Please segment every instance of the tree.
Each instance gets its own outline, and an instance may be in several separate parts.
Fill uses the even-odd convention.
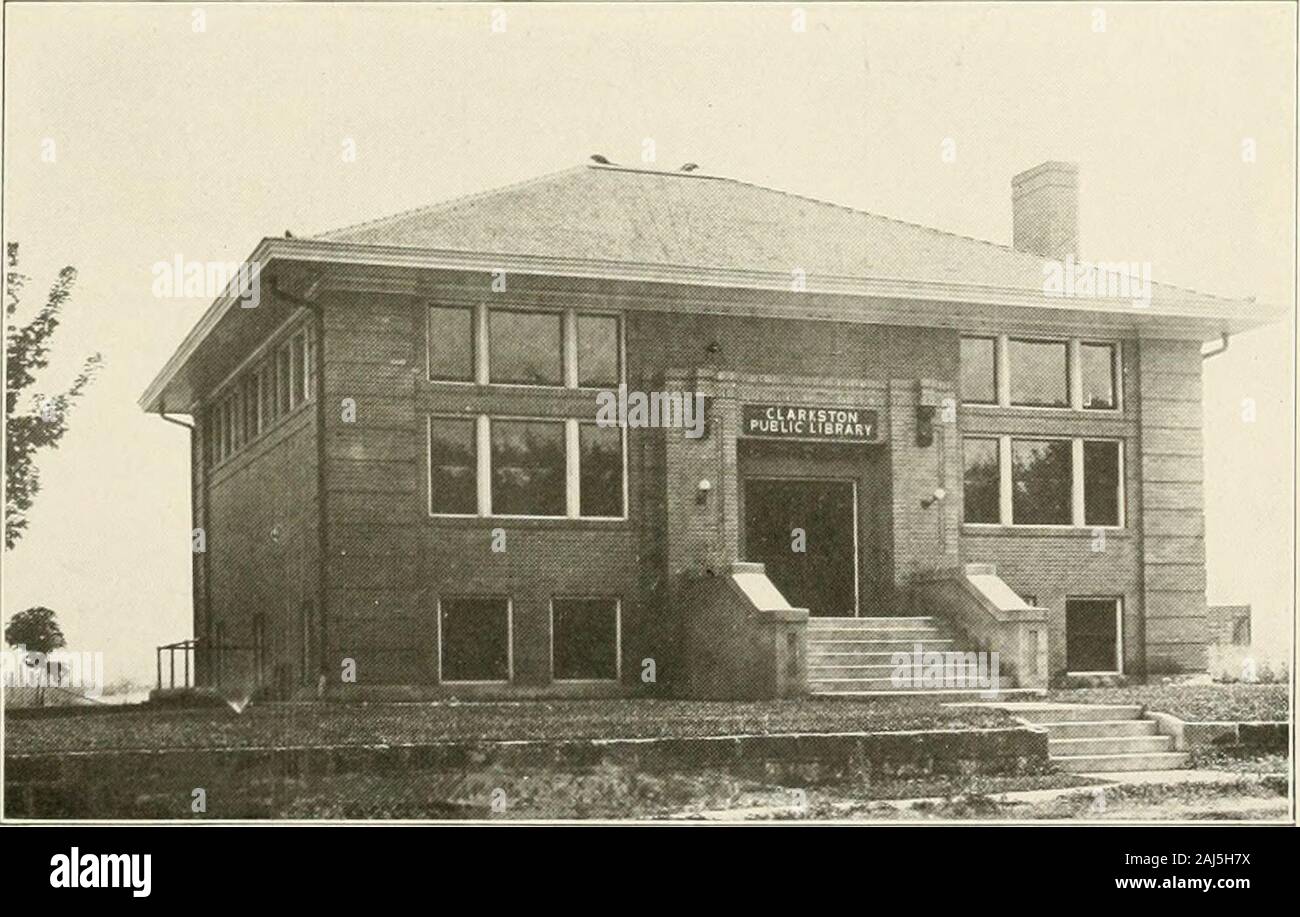
[[[47,607],[37,606],[25,610],[16,614],[11,618],[4,631],[4,639],[11,646],[16,648],[21,646],[30,652],[47,655],[56,650],[66,646],[66,640],[55,618],[55,612]]]
[[[90,383],[102,365],[102,356],[97,352],[85,360],[79,373],[65,392],[52,395],[27,390],[35,383],[35,374],[48,366],[51,337],[59,325],[62,308],[70,296],[77,276],[75,269],[68,265],[60,271],[43,307],[25,325],[6,324],[6,496],[5,549],[12,548],[27,527],[27,513],[40,489],[39,472],[34,463],[35,454],[42,448],[56,448],[68,429],[67,420],[70,407]],[[6,299],[6,319],[12,319],[18,310],[21,294],[29,278],[18,271],[18,244],[10,241],[7,246]],[[18,414],[19,403],[25,399],[30,408]]]
[[[62,663],[47,658],[50,653],[65,646],[66,640],[56,620],[54,611],[41,605],[21,611],[11,618],[4,631],[4,640],[14,648],[22,647],[25,652],[33,655],[23,659],[22,664],[29,667],[44,669],[44,674],[40,675],[36,695],[38,705],[45,706],[45,679],[53,675],[56,685],[61,684],[63,673]]]

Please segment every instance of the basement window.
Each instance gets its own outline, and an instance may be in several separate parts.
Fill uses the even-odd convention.
[[[1076,674],[1112,674],[1121,672],[1121,653],[1120,622],[1122,618],[1122,599],[1115,597],[1066,598],[1066,665],[1068,672]]]
[[[618,600],[602,598],[557,598],[552,603],[552,679],[559,681],[617,681],[620,674],[620,606]]]
[[[439,673],[441,682],[508,682],[511,678],[511,610],[509,599],[492,597],[459,597],[442,599],[439,603]]]

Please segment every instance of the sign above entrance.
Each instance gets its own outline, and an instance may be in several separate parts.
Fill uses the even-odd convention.
[[[853,443],[874,442],[879,440],[877,411],[853,407],[813,407],[765,404],[744,404],[742,408],[742,424],[741,435],[765,438]]]

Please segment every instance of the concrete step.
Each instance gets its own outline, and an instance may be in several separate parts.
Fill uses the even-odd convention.
[[[856,657],[851,657],[845,661],[832,663],[812,662],[808,665],[808,677],[813,680],[820,679],[829,679],[845,677],[887,677],[893,674],[897,667],[889,663],[877,664],[869,663],[863,664],[858,662]]]
[[[886,665],[893,669],[892,662],[895,652],[828,651],[819,651],[810,646],[808,657],[809,665],[839,665],[843,664],[880,665]]]
[[[1073,773],[1099,773],[1114,772],[1181,769],[1186,767],[1190,755],[1185,752],[1147,753],[1063,756],[1050,758],[1060,769]]]
[[[935,626],[941,620],[932,616],[914,617],[845,617],[809,616],[808,625],[810,630],[826,627],[857,627],[875,629],[883,629],[893,627]]]
[[[956,685],[936,687],[928,687],[923,685],[899,684],[891,677],[856,677],[827,679],[814,677],[810,672],[808,683],[809,691],[817,693],[829,693],[860,692],[867,693],[878,692],[889,693],[894,692],[943,693],[960,692],[985,693],[994,690],[994,686],[984,687],[977,685]]]
[[[1054,733],[1049,733],[1048,750],[1051,757],[1063,757],[1098,755],[1116,755],[1173,751],[1173,737],[1164,735],[1095,737],[1085,738],[1056,738]]]
[[[818,651],[839,652],[914,653],[918,642],[921,646],[921,652],[950,652],[955,650],[954,641],[950,639],[904,640],[881,639],[841,638],[818,639],[810,635],[807,645],[810,653]]]
[[[1149,720],[1148,719],[1087,722],[1036,723],[1036,725],[1048,730],[1050,739],[1076,739],[1118,737],[1152,736],[1157,734],[1156,722]]]
[[[843,689],[823,690],[812,688],[809,696],[814,697],[845,698],[881,698],[918,696],[952,702],[974,702],[987,700],[990,692],[984,689],[957,690],[953,689],[883,690],[847,690]],[[1024,688],[1000,688],[996,694],[1000,697],[1020,697],[1041,694],[1038,689]]]
[[[809,631],[809,643],[823,643],[828,640],[912,640],[918,643],[927,643],[927,641],[944,640],[948,635],[936,627],[898,627],[883,631],[879,628],[857,627],[819,627],[817,631]]]
[[[1021,719],[1036,724],[1050,724],[1070,722],[1091,722],[1139,719],[1142,707],[1135,705],[1074,705],[1052,704],[1018,704],[1006,706],[1009,713]]]

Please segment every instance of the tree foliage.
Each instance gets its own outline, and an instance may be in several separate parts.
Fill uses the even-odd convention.
[[[66,645],[66,640],[55,618],[55,612],[47,607],[37,606],[25,610],[16,614],[11,618],[4,631],[5,641],[12,647],[22,647],[29,652],[47,655]]]
[[[103,364],[98,352],[87,358],[69,388],[60,393],[48,394],[30,388],[36,383],[36,374],[49,365],[51,340],[60,322],[61,313],[73,290],[77,275],[74,267],[64,267],[50,289],[45,303],[31,319],[21,326],[8,322],[16,316],[28,278],[18,271],[18,244],[10,241],[6,253],[6,491],[5,546],[12,549],[27,527],[27,513],[40,489],[39,471],[34,462],[38,450],[57,447],[68,428],[68,416],[71,405],[83,393]],[[20,404],[27,408],[19,413]]]

